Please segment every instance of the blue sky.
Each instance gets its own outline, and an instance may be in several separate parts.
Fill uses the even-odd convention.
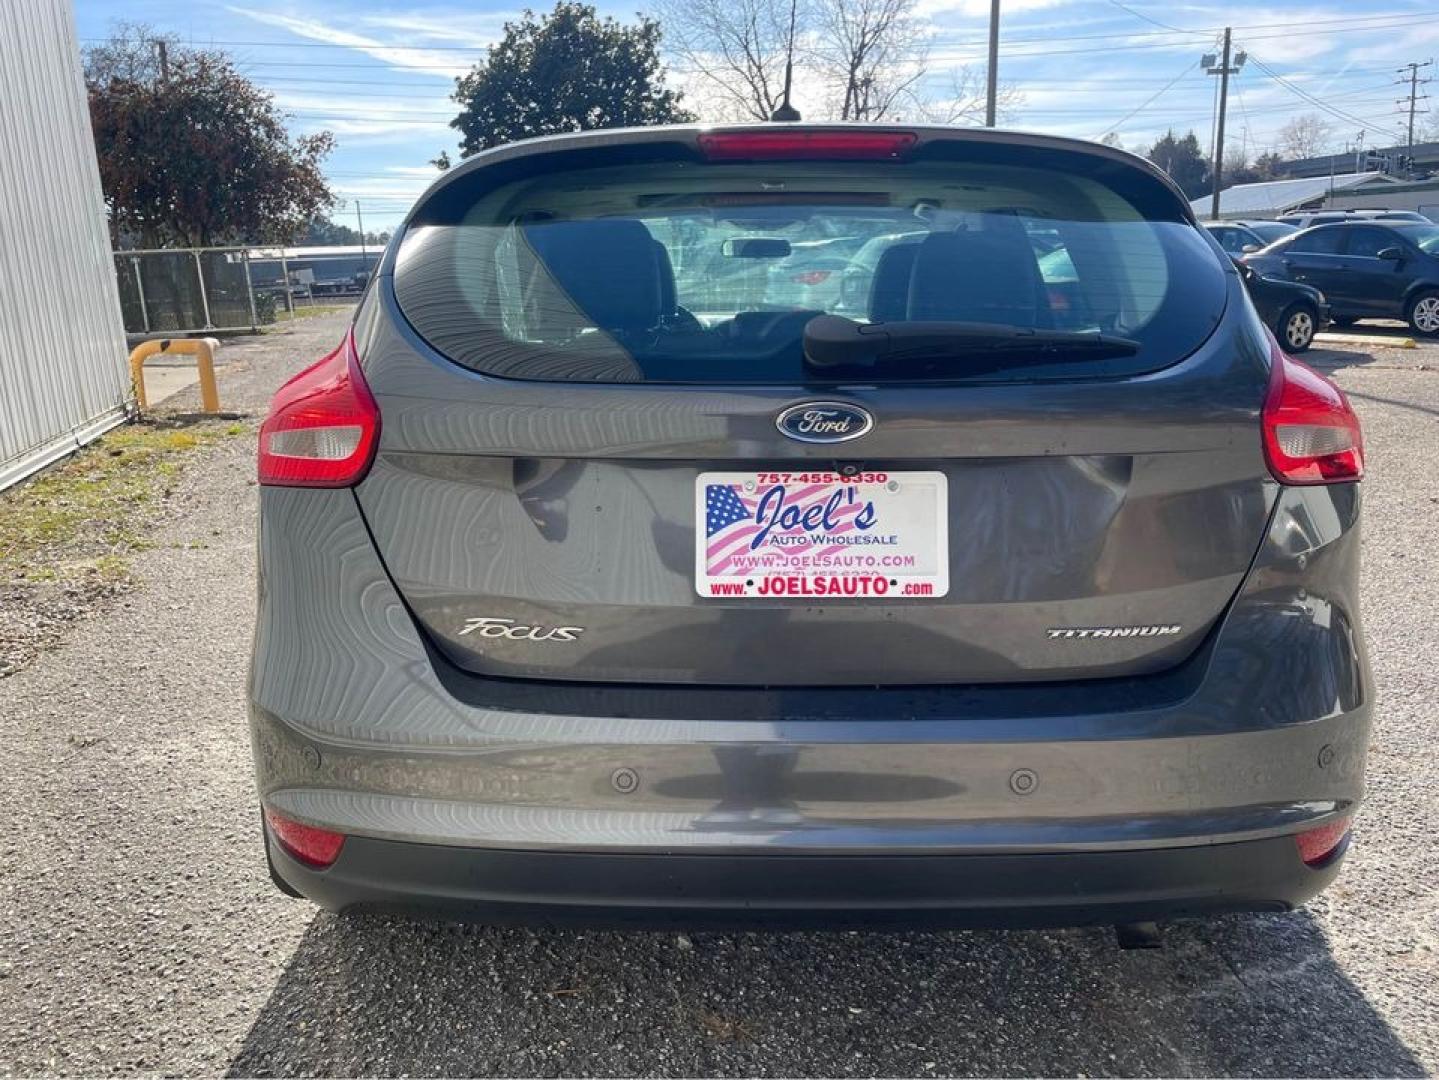
[[[1003,0],[1000,76],[1022,94],[1009,126],[1094,138],[1113,129],[1129,149],[1143,149],[1168,127],[1195,131],[1209,147],[1216,80],[1198,68],[1199,55],[1215,48],[1217,29],[1233,25],[1236,45],[1254,58],[1232,85],[1229,137],[1257,153],[1297,113],[1317,113],[1327,121],[1337,150],[1364,130],[1368,146],[1402,142],[1397,67],[1439,53],[1439,5],[1411,0],[1389,0],[1382,4],[1337,0],[1255,0],[1245,3],[1197,3],[1120,0]],[[251,78],[273,92],[298,132],[330,129],[339,141],[326,172],[346,204],[335,216],[353,225],[357,201],[367,229],[391,228],[435,174],[427,160],[456,146],[448,97],[454,77],[479,58],[520,6],[501,3],[412,0],[75,0],[81,44],[104,36],[116,19],[147,23],[186,42],[227,49]],[[930,64],[933,92],[942,96],[956,68],[982,69],[990,0],[919,0],[931,30]],[[637,9],[600,4],[601,12],[629,19]],[[706,113],[702,94],[690,103]]]

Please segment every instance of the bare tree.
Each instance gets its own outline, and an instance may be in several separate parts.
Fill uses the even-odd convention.
[[[1309,113],[1295,116],[1280,129],[1277,138],[1277,149],[1286,159],[1302,159],[1320,156],[1327,151],[1331,142],[1328,125],[1318,114]]]
[[[928,72],[927,26],[917,13],[918,0],[813,0],[811,55],[818,72],[831,89],[832,110],[840,120],[877,121],[889,118],[902,102],[913,99],[913,92]]]
[[[916,118],[930,123],[965,125],[981,125],[985,119],[987,90],[984,70],[964,66],[951,70],[947,88],[937,92],[929,82],[917,82],[903,95]],[[1013,84],[999,83],[996,96],[996,118],[1001,124],[1011,118],[1023,102],[1023,96]]]
[[[703,112],[722,118],[769,120],[783,98],[784,68],[790,41],[790,5],[756,0],[660,0],[657,7],[669,50],[678,56],[681,63],[674,69],[693,78],[693,95]],[[804,4],[799,6],[796,32],[803,34],[808,14]]]
[[[984,73],[962,66],[949,73],[947,88],[930,68],[928,50],[931,25],[919,14],[920,0],[797,0],[795,39],[796,82],[804,100],[815,103],[817,86],[824,91],[819,113],[833,119],[859,121],[913,119],[934,123],[980,123],[984,117]],[[780,0],[656,0],[668,45],[681,61],[673,70],[687,74],[689,99],[707,118],[769,120],[783,100],[785,62],[791,39],[791,4]],[[999,115],[1011,115],[1022,98],[1011,85],[999,90]]]

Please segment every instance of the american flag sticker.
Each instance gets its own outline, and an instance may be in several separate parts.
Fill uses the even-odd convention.
[[[824,472],[701,473],[696,482],[696,588],[700,596],[732,598],[822,597],[827,599],[934,598],[948,593],[947,478],[939,472],[865,473],[850,477]]]

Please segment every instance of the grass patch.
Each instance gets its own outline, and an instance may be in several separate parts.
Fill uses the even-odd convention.
[[[151,546],[144,534],[146,524],[172,486],[186,456],[220,436],[218,425],[187,427],[147,423],[122,426],[28,482],[0,496],[0,577],[35,582],[62,580],[74,573],[97,574],[110,581],[127,576],[126,556]]]
[[[343,312],[351,310],[354,306],[353,302],[336,304],[296,305],[293,315],[282,307],[276,313],[276,324],[281,325],[295,321]]]
[[[22,669],[37,656],[59,644],[67,630],[137,585],[130,561],[136,553],[155,547],[167,497],[173,492],[177,476],[203,446],[225,440],[233,423],[210,417],[188,422],[172,418],[120,427],[28,481],[0,494],[0,680]]]

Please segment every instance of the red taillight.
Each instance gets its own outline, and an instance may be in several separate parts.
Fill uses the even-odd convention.
[[[1262,416],[1264,448],[1271,473],[1284,484],[1307,485],[1359,480],[1363,473],[1363,447],[1359,421],[1341,390],[1327,378],[1283,352],[1270,335],[1272,372]]]
[[[287,818],[266,807],[264,814],[266,823],[284,851],[299,862],[316,869],[323,869],[333,864],[339,855],[345,840],[344,834],[300,823]]]
[[[821,284],[829,278],[832,272],[828,270],[813,270],[799,273],[792,276],[791,281],[802,285],[811,286]]]
[[[1350,823],[1349,818],[1341,818],[1327,824],[1295,835],[1295,839],[1301,859],[1311,867],[1324,863],[1344,841],[1349,831]]]
[[[916,133],[835,129],[805,130],[782,129],[771,131],[708,132],[698,135],[699,148],[710,160],[874,160],[899,159],[917,142]]]
[[[360,370],[351,335],[347,335],[338,349],[284,384],[272,399],[270,412],[260,429],[258,475],[260,484],[282,486],[349,487],[363,478],[371,463],[379,437],[380,413]]]

